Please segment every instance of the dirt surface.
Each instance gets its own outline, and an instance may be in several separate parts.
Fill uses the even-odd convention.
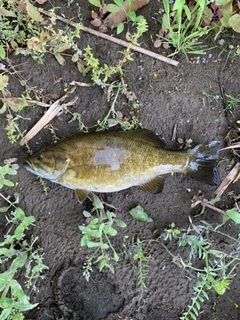
[[[20,206],[27,214],[36,216],[36,226],[32,232],[38,237],[38,241],[44,252],[44,263],[50,268],[38,285],[39,291],[31,294],[32,302],[38,302],[40,306],[27,314],[26,319],[48,320],[52,319],[129,320],[177,320],[190,303],[196,279],[194,274],[188,273],[173,262],[172,258],[159,243],[144,243],[144,249],[150,258],[148,275],[145,281],[146,287],[141,295],[137,286],[137,272],[135,263],[129,255],[122,256],[116,265],[114,275],[106,270],[100,273],[96,267],[88,283],[83,276],[83,261],[91,254],[91,250],[80,247],[81,234],[78,226],[87,223],[82,211],[89,208],[89,201],[79,204],[73,191],[47,181],[49,191],[46,196],[36,177],[20,166],[16,180],[19,184],[10,191],[20,193]],[[188,63],[183,55],[177,56],[179,66],[175,67],[141,54],[132,52],[133,60],[124,66],[124,79],[139,101],[141,107],[135,112],[143,127],[159,132],[164,138],[169,148],[177,146],[171,141],[173,127],[177,124],[177,137],[193,140],[195,144],[218,140],[225,146],[224,139],[230,128],[228,119],[224,116],[217,122],[223,107],[221,99],[215,100],[213,96],[221,97],[220,84],[228,95],[235,96],[239,93],[240,63],[239,57],[228,58],[228,44],[236,45],[240,36],[231,37],[226,33],[219,36],[225,40],[223,46],[217,43],[206,43],[210,47],[216,47],[209,51],[207,55]],[[116,208],[115,214],[128,225],[125,229],[118,230],[118,234],[112,241],[114,247],[118,252],[122,246],[132,239],[150,239],[160,234],[173,222],[179,228],[187,228],[189,223],[188,216],[194,216],[201,208],[191,210],[191,198],[201,189],[206,199],[213,199],[215,188],[195,180],[183,174],[165,175],[165,185],[162,193],[158,195],[148,194],[138,188],[134,188],[111,194],[102,194],[102,199]],[[83,77],[70,57],[66,57],[66,65],[61,67],[51,54],[45,56],[45,65],[39,65],[30,58],[19,56],[9,56],[13,64],[28,84],[41,90],[47,101],[54,101],[64,95],[64,90],[72,80],[88,83],[92,82],[89,76]],[[240,289],[239,267],[228,291],[222,297],[209,290],[209,298],[202,307],[198,320],[211,320],[240,319],[239,305]],[[78,100],[70,111],[80,113],[84,124],[90,128],[107,114],[111,103],[107,101],[107,92],[96,85],[90,87],[78,87],[73,95],[78,95]],[[94,54],[104,63],[112,64],[116,63],[121,47],[83,32],[77,45],[83,49],[88,45],[92,46]],[[138,12],[145,16],[149,25],[149,31],[141,39],[141,45],[150,50],[155,51],[152,40],[159,31],[160,26],[154,18],[161,7],[160,1],[152,1]],[[11,145],[4,134],[5,118],[1,116],[0,127],[1,133],[1,161],[13,157],[17,157],[21,166],[26,156],[26,149],[18,144]],[[58,137],[63,138],[78,132],[78,124],[74,122],[68,123],[69,117],[63,114],[51,121]],[[44,128],[29,144],[34,152],[52,144],[52,133]],[[67,17],[75,19],[76,15],[76,5],[67,6],[67,1],[50,1],[45,5],[45,9],[55,6]],[[154,220],[150,223],[140,222],[131,217],[128,212],[139,203]],[[20,124],[28,130],[41,118],[44,112],[43,108],[36,108],[25,116],[31,118]],[[223,180],[230,168],[228,158],[230,153],[222,153],[219,163],[220,176]],[[132,108],[126,98],[122,95],[117,103],[116,108],[129,118]],[[83,25],[90,27],[90,18],[91,6],[86,2],[80,5]],[[13,96],[20,96],[23,91],[16,76],[12,76],[9,89]],[[176,256],[186,257],[185,249],[173,241],[166,244],[169,250]],[[207,209],[204,218],[208,223],[220,223],[220,215]],[[225,231],[236,235],[238,231],[234,223],[230,222],[225,227]],[[234,205],[225,194],[221,201],[221,208]],[[240,190],[238,183],[228,188],[238,194]],[[221,238],[215,238],[216,246],[221,245]],[[203,96],[202,91],[209,93],[210,97]],[[165,54],[160,48],[158,53]]]

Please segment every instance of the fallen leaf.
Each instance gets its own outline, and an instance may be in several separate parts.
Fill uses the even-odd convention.
[[[95,18],[95,19],[91,21],[91,24],[95,27],[99,27],[102,23],[101,19],[97,18]]]
[[[159,48],[161,46],[162,42],[160,39],[157,39],[154,43],[154,47],[157,48]]]

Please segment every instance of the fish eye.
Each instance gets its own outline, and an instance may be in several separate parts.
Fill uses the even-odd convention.
[[[41,155],[37,155],[36,158],[37,160],[41,161],[43,158],[43,156]]]

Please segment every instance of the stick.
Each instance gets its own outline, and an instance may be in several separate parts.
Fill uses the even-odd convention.
[[[174,66],[178,66],[179,62],[153,52],[144,48],[133,45],[130,43],[123,40],[112,37],[108,35],[92,29],[87,27],[82,26],[81,30],[83,30],[83,31],[91,34],[104,39],[125,47],[127,47],[131,46],[131,49],[159,60],[165,62]],[[66,24],[68,24],[74,27],[75,27],[79,24],[70,21],[67,19],[63,18],[60,16],[56,15],[56,19]],[[48,11],[42,10],[41,11],[42,13],[50,17],[51,17],[51,15]]]

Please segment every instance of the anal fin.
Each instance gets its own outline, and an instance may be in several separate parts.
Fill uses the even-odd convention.
[[[88,196],[90,192],[86,190],[80,189],[76,189],[75,192],[77,198],[79,202],[83,202]]]
[[[164,184],[164,180],[160,177],[158,176],[153,179],[139,186],[142,190],[155,194],[162,192]]]

